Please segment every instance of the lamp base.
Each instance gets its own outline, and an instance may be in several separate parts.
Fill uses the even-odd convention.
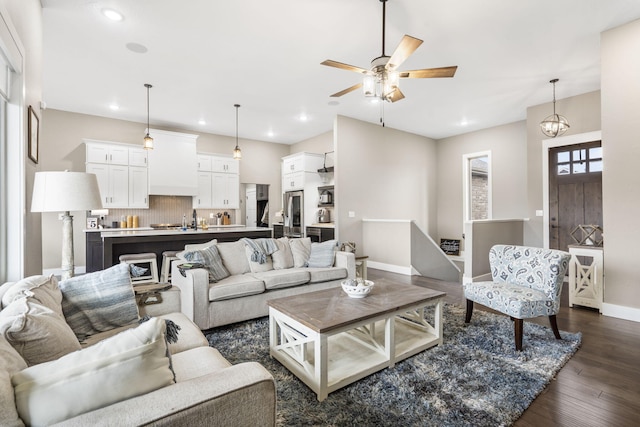
[[[74,277],[74,259],[73,236],[73,216],[71,216],[69,211],[65,211],[62,217],[63,224],[62,229],[62,272],[61,279],[63,280]]]

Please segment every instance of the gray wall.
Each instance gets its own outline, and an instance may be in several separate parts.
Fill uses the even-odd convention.
[[[633,247],[640,239],[640,230],[635,222],[640,206],[640,176],[638,172],[640,121],[637,116],[640,109],[640,86],[638,80],[640,73],[640,59],[637,54],[640,50],[640,19],[615,29],[603,33],[601,40],[602,64],[602,132],[604,157],[603,186],[604,247],[605,283],[605,302],[612,304],[640,309],[640,287],[637,268],[638,257]]]
[[[341,116],[337,116],[335,128],[336,165],[335,180],[336,191],[335,196],[338,236],[341,241],[353,241],[360,247],[362,243],[362,219],[405,219],[414,220],[427,233],[434,235],[437,229],[436,196],[436,142],[429,138]],[[355,213],[354,218],[347,215],[351,211]]]
[[[492,213],[493,219],[523,218],[527,216],[526,178],[526,125],[524,121],[509,124],[439,140],[437,146],[437,201],[438,223],[437,235],[431,235],[437,242],[441,238],[462,239],[464,227],[464,188],[463,155],[487,151],[491,151],[492,197]],[[464,240],[461,244],[461,249],[464,249]]]

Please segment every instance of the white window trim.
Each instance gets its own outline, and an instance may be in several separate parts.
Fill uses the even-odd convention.
[[[462,168],[463,172],[463,223],[466,222],[471,221],[470,214],[471,207],[470,203],[471,191],[471,176],[470,163],[472,159],[483,157],[487,157],[488,159],[487,181],[488,189],[488,219],[493,219],[492,208],[492,164],[491,151],[483,151],[481,152],[463,154],[462,158],[463,166]]]

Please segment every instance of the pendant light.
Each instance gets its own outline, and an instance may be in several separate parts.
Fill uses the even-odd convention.
[[[239,104],[233,104],[236,109],[236,145],[233,151],[233,158],[239,160],[242,158],[242,154],[238,144],[238,110],[240,106]]]
[[[147,132],[144,138],[143,147],[145,149],[153,149],[153,139],[150,135],[149,132],[150,128],[149,123],[149,91],[152,86],[152,85],[147,83],[143,85],[147,88]]]
[[[570,127],[566,118],[562,115],[556,114],[555,103],[556,105],[555,92],[555,83],[560,80],[556,78],[549,81],[553,84],[553,114],[545,118],[540,124],[541,129],[544,134],[549,137],[554,138],[565,133],[568,129]]]

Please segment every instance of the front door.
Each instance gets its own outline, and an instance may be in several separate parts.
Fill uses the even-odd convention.
[[[583,232],[575,228],[580,225],[597,226],[602,227],[602,167],[603,163],[601,141],[596,141],[575,145],[558,147],[549,149],[549,248],[568,251],[568,245],[577,244],[572,235],[579,240],[583,237]],[[593,236],[597,242],[602,239],[602,235],[598,232]]]

